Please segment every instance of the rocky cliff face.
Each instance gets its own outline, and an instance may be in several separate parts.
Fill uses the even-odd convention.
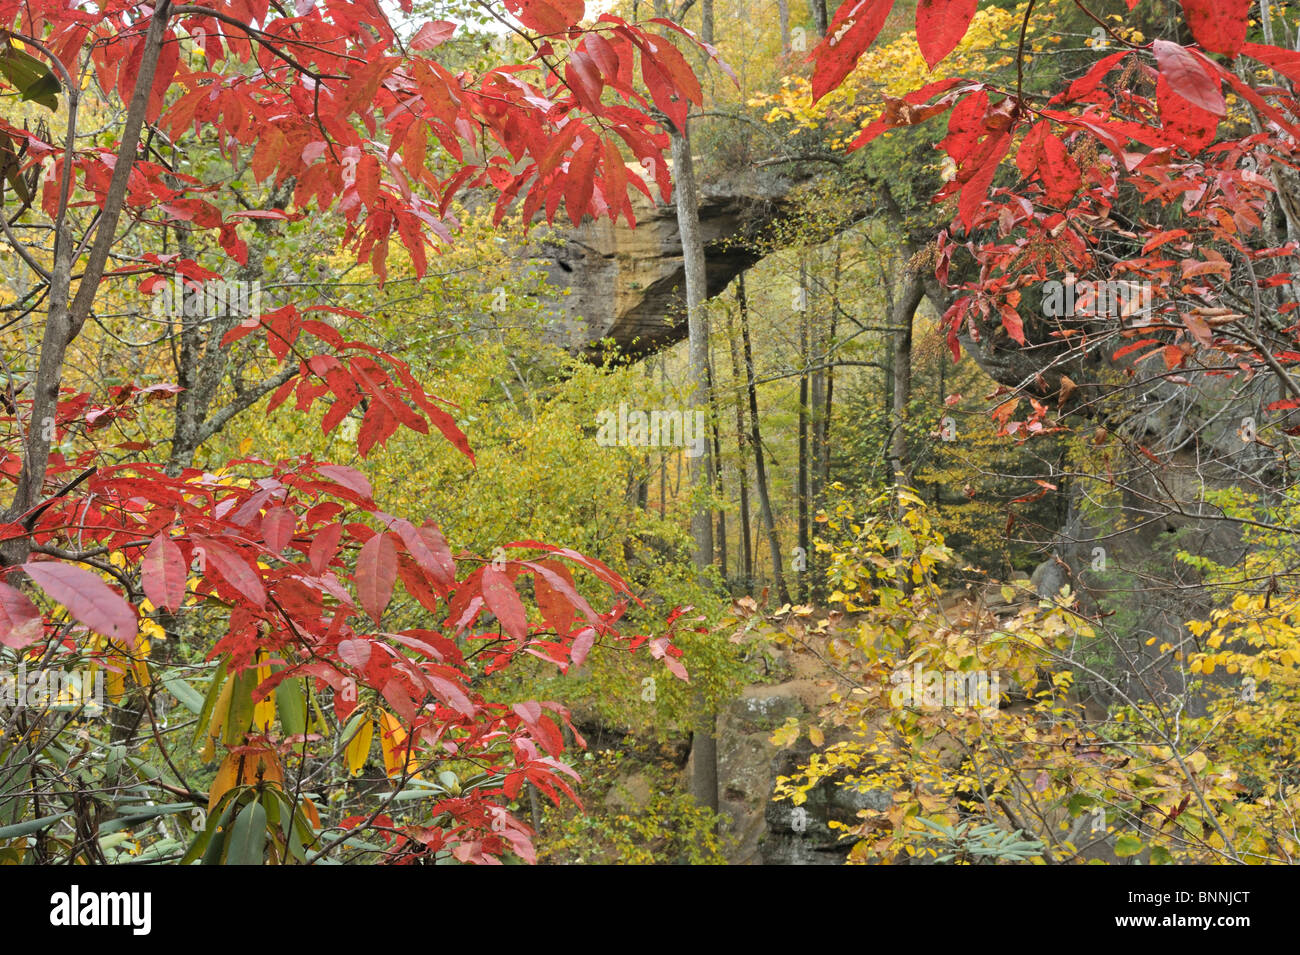
[[[529,253],[545,273],[549,284],[560,291],[551,307],[561,316],[563,344],[578,352],[597,353],[603,340],[612,340],[621,356],[632,361],[686,338],[683,259],[674,206],[652,203],[638,194],[634,204],[637,226],[631,229],[623,222],[585,220],[578,228],[539,233]],[[788,187],[777,183],[761,187],[703,189],[700,199],[701,228],[705,245],[709,296],[721,293],[738,274],[762,258],[756,239],[787,210]]]
[[[858,812],[864,809],[883,811],[892,804],[891,794],[885,790],[861,791],[836,785],[821,785],[812,790],[802,807],[772,800],[776,777],[794,774],[809,758],[813,750],[806,737],[786,749],[771,744],[771,733],[791,716],[806,720],[815,715],[816,704],[821,702],[826,690],[811,680],[796,680],[773,686],[752,687],[721,716],[719,726],[720,809],[731,819],[732,831],[740,841],[730,860],[734,864],[795,865],[839,865],[845,861],[851,844],[828,824],[833,821],[851,825],[859,825]]]

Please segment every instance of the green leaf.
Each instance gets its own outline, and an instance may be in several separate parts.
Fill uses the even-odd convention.
[[[1130,834],[1123,834],[1116,841],[1114,850],[1116,855],[1121,858],[1126,858],[1134,856],[1141,852],[1143,848],[1143,842],[1138,838]]]
[[[227,663],[227,658],[223,656],[220,661],[209,685],[198,720],[193,740],[193,746],[201,746],[209,725],[212,711],[219,697],[226,673]]]
[[[8,180],[18,198],[24,203],[31,203],[31,197],[25,180],[20,173],[21,163],[16,149],[12,140],[4,132],[0,131],[0,178]]]
[[[192,811],[197,806],[192,801],[184,803],[142,807],[138,810],[106,821],[99,825],[98,832],[102,835],[129,829],[140,823],[150,821],[162,815]]]
[[[0,51],[0,72],[19,92],[24,101],[31,100],[51,110],[56,110],[58,106],[57,94],[62,88],[50,68],[42,61],[25,52],[12,47]]]
[[[299,679],[287,679],[280,683],[275,689],[276,707],[284,733],[289,736],[306,734],[307,709],[303,686]]]
[[[0,841],[34,834],[71,814],[70,811],[53,815],[40,817],[10,826],[0,827]]]
[[[223,728],[222,741],[228,746],[241,745],[245,734],[251,725],[255,703],[252,694],[258,683],[258,667],[250,667],[233,676],[234,682],[229,703],[229,710]]]
[[[205,830],[198,834],[180,862],[181,865],[188,865],[202,856],[201,865],[214,865],[219,864],[227,833],[230,820],[238,801],[236,797],[241,790],[237,787],[224,794],[218,804],[215,811],[208,815]]]
[[[186,682],[178,677],[171,676],[164,678],[162,682],[169,692],[184,706],[191,712],[197,715],[202,713],[206,704],[205,698]]]
[[[259,800],[253,799],[240,813],[231,832],[229,849],[226,858],[226,865],[261,865],[263,858],[263,852],[267,833],[266,828],[267,818],[265,809]]]

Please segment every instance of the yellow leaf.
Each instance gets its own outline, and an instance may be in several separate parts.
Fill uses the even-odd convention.
[[[391,778],[402,775],[402,755],[407,752],[407,735],[397,719],[385,710],[380,714],[381,724],[381,746],[387,775]],[[406,763],[407,773],[414,773],[418,766],[418,761],[408,753]]]
[[[791,745],[798,739],[799,733],[798,720],[791,716],[783,726],[774,731],[771,738],[772,744],[779,747],[787,747]]]
[[[208,742],[204,748],[205,759],[212,759],[216,739],[221,737],[223,728],[229,709],[234,683],[234,678],[227,678],[213,708],[208,729]]]
[[[823,732],[819,727],[813,726],[809,726],[809,738],[813,745],[820,748],[824,745],[825,741]]]
[[[372,721],[367,719],[361,725],[345,749],[345,761],[352,776],[356,776],[360,774],[369,752],[374,730],[374,725]]]
[[[210,794],[208,812],[213,812],[224,794],[236,785],[238,779],[240,758],[232,753],[227,755],[220,765],[210,789]]]
[[[254,731],[267,732],[275,717],[275,701],[274,693],[270,693],[263,699],[254,703],[253,714],[253,725]],[[271,676],[270,666],[260,662],[266,656],[263,651],[259,651],[259,663],[257,670],[257,681],[259,685]]]

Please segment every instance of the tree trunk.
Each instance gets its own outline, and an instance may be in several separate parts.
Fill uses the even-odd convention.
[[[707,315],[705,309],[707,290],[704,253],[688,128],[670,131],[677,219],[682,246],[685,277],[688,330],[688,414],[707,413],[709,406],[709,353]],[[719,805],[717,763],[716,714],[700,692],[697,696],[698,728],[694,734],[690,791],[697,803],[716,812]],[[713,562],[713,545],[711,509],[700,502],[708,483],[710,455],[707,440],[696,446],[702,450],[690,462],[690,519],[694,550],[694,564],[702,575]]]
[[[125,201],[144,122],[153,77],[163,43],[170,7],[164,6],[152,11],[136,71],[136,85],[123,122],[118,154],[100,210],[93,243],[80,270],[80,280],[74,296],[71,287],[77,257],[75,243],[66,221],[66,193],[61,200],[53,226],[53,262],[48,284],[49,303],[32,394],[32,405],[20,470],[11,503],[0,518],[9,523],[21,519],[36,506],[42,494],[52,446],[56,441],[55,422],[67,351],[88,318],[106,268]],[[19,534],[0,544],[0,562],[7,566],[25,562],[30,552],[30,540]],[[70,91],[70,136],[75,134],[74,91]],[[72,177],[72,169],[64,168],[63,176]]]
[[[826,0],[810,0],[814,17],[815,27],[817,33],[819,37],[824,37],[827,31],[829,22]]]
[[[702,19],[701,32],[701,39],[706,43],[712,44],[714,41],[714,19],[713,0],[701,0],[701,15]]]
[[[750,438],[754,453],[757,492],[759,497],[761,518],[767,537],[773,565],[773,577],[779,598],[784,603],[790,603],[790,596],[784,577],[781,552],[775,528],[768,487],[766,468],[761,438],[752,348],[749,331],[744,276],[743,272],[739,277],[737,291],[750,416]]]
[[[907,408],[910,397],[912,362],[912,337],[913,317],[924,294],[924,284],[921,276],[909,273],[904,276],[901,289],[892,304],[891,315],[892,341],[892,394],[891,415],[892,437],[890,455],[891,470],[896,484],[908,485],[912,478],[912,466],[906,436]]]
[[[666,516],[667,480],[667,463],[662,451],[659,455],[659,516],[662,521]],[[667,355],[660,355],[660,363],[661,383],[666,385],[667,377]]]
[[[726,514],[724,503],[726,499],[725,495],[719,426],[720,416],[712,363],[710,356],[707,379],[709,403],[710,437],[712,444],[712,452],[710,456],[710,482],[719,503],[716,515],[715,549],[722,578],[726,582],[728,571],[728,548]]]
[[[682,244],[685,276],[688,328],[688,412],[706,414],[709,408],[709,353],[707,319],[705,308],[707,293],[704,252],[699,220],[697,193],[687,129],[673,132],[671,136],[674,188],[678,226]],[[691,530],[695,548],[694,559],[697,568],[702,571],[713,563],[713,544],[711,511],[697,500],[708,485],[710,454],[707,441],[700,444],[701,452],[690,459],[689,482],[691,496]]]
[[[782,54],[787,57],[791,52],[791,41],[789,7],[788,0],[778,0],[778,12],[780,28]]]
[[[741,362],[733,323],[728,312],[728,341],[731,358],[732,378],[735,390],[736,430],[738,453],[739,504],[740,510],[740,542],[742,557],[741,573],[745,590],[752,588],[754,574],[747,456],[746,452],[745,415],[741,389]]]
[[[798,542],[800,561],[792,570],[798,575],[796,590],[800,601],[806,603],[809,598],[808,578],[809,530],[809,418],[810,396],[809,310],[807,298],[801,296],[802,307],[799,317],[799,358],[800,362],[798,423],[797,502]],[[800,273],[801,290],[807,288],[806,263],[801,262]]]

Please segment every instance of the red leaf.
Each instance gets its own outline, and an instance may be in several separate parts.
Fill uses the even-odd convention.
[[[0,644],[16,650],[21,650],[40,639],[43,633],[43,620],[38,608],[25,594],[8,584],[0,583]]]
[[[353,468],[342,465],[318,465],[316,469],[318,473],[332,481],[356,493],[363,501],[368,502],[372,501],[373,495],[373,489],[367,478],[360,472]]]
[[[318,574],[323,574],[337,551],[342,532],[342,525],[335,523],[323,527],[310,545],[308,556],[309,562],[314,572]]]
[[[1207,347],[1212,345],[1212,332],[1209,326],[1201,316],[1191,312],[1180,313],[1180,317],[1184,324],[1198,342]]]
[[[435,48],[450,39],[456,29],[456,24],[448,21],[438,20],[429,22],[423,25],[410,42],[410,49],[421,51]]]
[[[1013,340],[1018,344],[1023,346],[1026,342],[1023,329],[1023,323],[1018,313],[1014,307],[1005,304],[1000,310],[1001,323]]]
[[[1173,142],[1192,153],[1197,153],[1213,142],[1217,131],[1219,117],[1209,111],[1197,107],[1175,91],[1162,73],[1157,79],[1156,97],[1164,130]]]
[[[563,33],[581,19],[585,10],[584,0],[506,0],[506,7],[525,27],[546,34],[554,34]]]
[[[476,707],[458,684],[449,679],[433,675],[428,675],[428,682],[447,704],[460,713],[466,716],[473,717],[476,712]]]
[[[1050,102],[1054,104],[1079,101],[1093,92],[1098,88],[1108,73],[1122,60],[1130,54],[1126,48],[1103,58],[1093,65],[1084,76],[1073,82],[1065,93],[1055,96]]]
[[[1122,347],[1114,352],[1112,356],[1112,361],[1118,361],[1125,356],[1149,345],[1156,344],[1162,344],[1158,339],[1148,338],[1136,341]]]
[[[578,593],[568,568],[555,561],[538,561],[525,564],[534,571],[535,589],[539,607],[545,620],[553,625],[559,635],[563,636],[571,630],[575,618],[573,611],[579,611],[589,623],[595,624],[598,618],[586,600]]]
[[[922,104],[938,93],[945,93],[962,81],[958,78],[950,78],[929,84],[905,95],[902,99],[885,96],[886,109],[882,115],[864,128],[850,145],[850,151],[863,147],[886,130],[894,127],[915,125],[943,112],[951,107],[958,94],[944,96],[934,103]]]
[[[565,199],[566,211],[576,227],[589,210],[594,184],[594,167],[600,140],[593,139],[584,145],[570,161],[566,178]]]
[[[176,613],[183,605],[186,593],[187,565],[180,547],[172,540],[166,531],[154,538],[144,553],[141,564],[141,581],[146,596],[155,606]]]
[[[393,527],[405,546],[408,554],[440,585],[449,588],[455,584],[455,564],[445,538],[435,525],[427,524],[419,529],[408,521],[400,519],[394,522]]]
[[[352,638],[341,641],[337,647],[339,658],[346,664],[359,671],[364,670],[371,657],[373,649],[372,644],[369,640]]]
[[[969,229],[973,227],[977,214],[986,203],[988,196],[988,191],[1001,160],[1008,150],[1011,143],[1011,133],[1003,132],[980,147],[981,157],[973,166],[973,170],[963,183],[958,204],[959,215],[963,224]],[[960,176],[965,177],[966,171],[963,167]]]
[[[560,588],[552,585],[541,571],[541,564],[529,563],[535,572],[534,579],[534,588],[537,604],[543,620],[547,624],[560,636],[564,636],[571,632],[576,616],[575,607],[572,601],[565,597]],[[561,572],[567,576],[567,569],[555,562],[551,562],[550,566],[553,573],[558,577]]]
[[[1181,0],[1189,28],[1195,40],[1206,50],[1234,57],[1242,50],[1245,42],[1252,0]]]
[[[1300,52],[1292,51],[1269,45],[1246,43],[1243,48],[1243,52],[1267,65],[1271,68],[1293,80],[1300,79]]]
[[[482,595],[488,610],[496,616],[508,634],[515,639],[521,640],[526,637],[527,631],[525,610],[510,578],[505,572],[488,565],[484,570],[482,578]]]
[[[838,9],[826,35],[810,55],[815,62],[812,80],[812,90],[814,103],[837,86],[852,70],[861,55],[877,37],[892,9],[894,0],[849,0]]]
[[[680,95],[656,59],[643,51],[641,61],[641,73],[656,105],[672,122],[677,129],[684,129],[691,104],[684,95]]]
[[[563,739],[554,721],[543,713],[540,705],[533,700],[513,705],[513,711],[541,743],[546,750],[553,755],[558,755],[563,749]]]
[[[264,541],[271,552],[279,554],[287,547],[296,529],[296,515],[287,507],[278,506],[269,509],[263,518],[262,531]]]
[[[617,52],[607,39],[598,33],[592,33],[585,38],[583,46],[607,82],[616,83],[619,75],[620,59]]]
[[[410,558],[399,555],[398,566],[398,573],[408,593],[413,597],[427,610],[433,613],[441,612],[439,604],[438,596],[430,585],[429,577],[425,571],[414,563]],[[446,593],[445,588],[442,593]]]
[[[380,196],[380,170],[378,158],[370,154],[365,154],[361,158],[356,168],[356,177],[355,181],[357,192],[363,203],[368,207],[376,206],[379,202]]]
[[[1156,38],[1153,42],[1153,48],[1161,74],[1174,92],[1197,108],[1219,116],[1226,115],[1226,107],[1219,81],[1211,76],[1193,54],[1181,45]]]
[[[602,562],[573,550],[532,540],[525,540],[508,543],[504,546],[512,548],[518,547],[544,550],[580,564],[617,591],[625,592],[640,604],[640,599],[635,597],[625,581],[615,572]]]
[[[73,617],[94,631],[112,639],[124,641],[133,648],[137,637],[137,616],[133,607],[118,593],[96,574],[81,568],[60,562],[27,562],[22,568],[42,590],[54,600],[64,606]]]
[[[1140,444],[1136,446],[1148,459],[1163,469],[1164,466],[1160,459],[1147,448]]]
[[[651,54],[658,69],[667,77],[676,93],[698,106],[702,105],[702,89],[699,81],[690,65],[680,51],[666,39],[652,36],[643,36],[637,39],[637,43],[644,55]]]
[[[581,667],[594,643],[597,635],[594,628],[588,627],[580,631],[575,637],[571,649],[571,667]]]
[[[218,576],[256,607],[263,607],[266,602],[266,594],[260,577],[244,556],[223,544],[219,544],[209,539],[204,539],[199,545],[203,549],[207,569],[215,570]]]
[[[1051,135],[1050,130],[1051,124],[1045,119],[1034,124],[1030,130],[1024,137],[1018,150],[1015,159],[1017,167],[1025,179],[1032,179],[1034,175],[1040,171],[1039,167],[1041,160],[1043,143],[1046,137]]]
[[[354,576],[359,600],[368,615],[377,623],[391,599],[397,574],[397,554],[395,545],[388,534],[377,534],[363,545],[357,558]]]
[[[571,55],[565,71],[565,80],[584,109],[591,113],[599,113],[601,109],[600,97],[604,85],[602,80],[600,71],[587,54],[579,50]]]
[[[916,29],[918,45],[930,69],[950,53],[964,36],[976,11],[977,0],[919,0],[916,11]]]

